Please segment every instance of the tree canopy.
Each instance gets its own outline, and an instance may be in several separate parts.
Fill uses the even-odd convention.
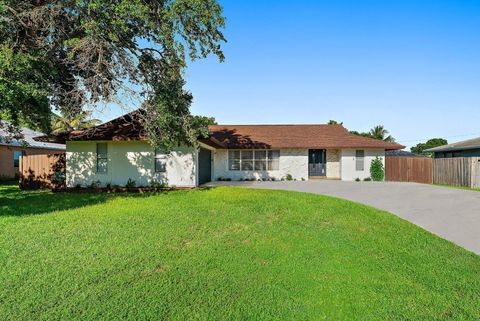
[[[429,156],[432,156],[432,153],[426,152],[424,152],[425,150],[448,144],[448,140],[441,138],[433,138],[424,143],[420,143],[415,146],[411,147],[411,152],[417,154]]]
[[[382,125],[377,125],[368,132],[349,131],[351,132],[349,133],[359,136],[371,138],[385,141],[390,142],[395,142],[395,138],[393,136],[389,135],[389,131],[385,129],[386,128]]]
[[[166,146],[179,143],[192,143],[195,135],[205,130],[205,125],[211,119],[191,116],[189,109],[193,96],[184,90],[183,74],[188,61],[206,57],[211,54],[216,55],[221,62],[225,59],[220,45],[226,41],[222,32],[225,24],[221,6],[214,0],[0,0],[0,114],[6,114],[17,125],[22,118],[33,119],[48,130],[52,108],[73,117],[88,107],[92,108],[112,102],[131,101],[130,96],[142,102],[146,127],[153,140]]]

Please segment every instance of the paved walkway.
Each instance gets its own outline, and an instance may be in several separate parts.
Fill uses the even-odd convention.
[[[323,194],[342,198],[365,204],[388,211],[421,227],[435,234],[453,242],[480,255],[480,192],[413,183],[381,182],[350,182],[319,180],[313,180],[304,182],[225,182],[213,182],[207,185],[212,186],[224,185],[257,188],[287,190]]]

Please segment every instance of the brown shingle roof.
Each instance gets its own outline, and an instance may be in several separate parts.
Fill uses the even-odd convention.
[[[344,148],[374,148],[391,150],[404,149],[403,145],[383,141],[359,136],[351,134],[341,125],[215,125],[209,127],[212,137],[226,148],[236,148],[240,149],[255,148],[310,148],[321,149]]]
[[[374,148],[392,150],[403,149],[405,146],[350,134],[342,125],[214,125],[208,127],[212,136],[208,139],[200,139],[200,142],[216,148],[234,148],[241,149],[256,148],[260,149],[277,148],[301,148],[320,149],[343,148]],[[103,124],[87,129],[59,135],[53,138],[57,141],[106,141],[110,140],[115,141],[144,140],[148,139],[142,125],[142,118],[138,111],[134,111]],[[45,138],[40,136],[39,140]]]

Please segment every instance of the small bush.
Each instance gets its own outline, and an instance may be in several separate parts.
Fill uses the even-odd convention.
[[[360,182],[361,180],[361,179],[357,177],[355,180],[356,182]]]
[[[134,179],[133,181],[131,178],[129,178],[125,186],[128,189],[132,189],[136,187],[136,183]]]
[[[149,183],[149,187],[153,188],[154,189],[159,189],[166,188],[167,186],[167,184],[163,182],[159,182],[155,180],[151,180]]]
[[[369,177],[368,177],[363,180],[367,182],[373,180]]]
[[[89,184],[89,188],[94,189],[96,189],[100,187],[101,186],[101,182],[98,180],[96,181],[92,181],[90,185]]]
[[[382,181],[384,180],[385,172],[383,163],[380,157],[376,157],[372,162],[370,167],[370,171],[371,177],[374,181]]]
[[[305,181],[305,178],[303,177],[302,176],[301,181]]]
[[[285,180],[290,181],[294,180],[293,179],[293,176],[291,174],[287,174],[285,178]]]

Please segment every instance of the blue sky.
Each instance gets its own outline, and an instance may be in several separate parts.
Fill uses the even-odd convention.
[[[227,20],[226,35],[228,43],[224,45],[226,61],[220,64],[215,57],[191,63],[186,73],[187,87],[194,95],[192,113],[213,116],[222,124],[324,123],[331,119],[343,121],[345,127],[354,130],[367,130],[377,124],[383,124],[399,142],[409,146],[417,144],[420,140],[433,137],[448,137],[452,142],[480,135],[480,1],[457,0],[453,1],[407,1],[341,1],[273,1],[221,0]],[[120,114],[121,110],[114,110],[99,116],[106,120]]]

